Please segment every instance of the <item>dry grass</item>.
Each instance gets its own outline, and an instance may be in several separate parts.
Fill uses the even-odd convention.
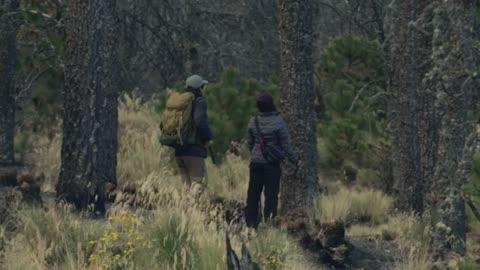
[[[267,270],[284,269],[313,269],[305,259],[300,249],[289,236],[279,230],[268,228],[263,228],[257,233],[257,237],[252,240],[249,245],[252,252],[252,255],[257,262],[263,267],[261,268]]]
[[[160,119],[154,112],[149,104],[143,104],[137,99],[132,99],[125,95],[119,105],[119,141],[118,162],[117,171],[120,184],[128,182],[138,183],[143,180],[150,174],[154,172],[163,174],[166,177],[172,176],[175,172],[173,164],[172,151],[168,148],[161,146],[159,142],[159,127]]]
[[[20,226],[15,237],[9,240],[6,244],[4,255],[5,259],[4,264],[5,269],[9,269],[14,270],[19,269],[86,269],[86,259],[88,255],[88,240],[96,238],[103,225],[102,222],[85,219],[73,214],[69,213],[67,209],[60,208],[56,208],[46,211],[40,208],[25,208],[16,213],[16,224]]]
[[[44,136],[34,136],[35,143],[33,151],[35,158],[35,168],[38,174],[44,174],[45,180],[42,187],[44,191],[54,191],[55,184],[58,178],[60,170],[60,152],[62,139],[60,135],[56,135],[53,139],[49,139],[48,137]]]
[[[184,193],[180,180],[176,173],[171,150],[160,146],[158,139],[158,116],[152,110],[150,104],[142,104],[136,99],[124,97],[119,108],[119,134],[118,179],[120,184],[135,183],[142,196],[143,203],[156,206],[156,210],[150,211],[145,210],[131,215],[128,209],[119,205],[109,210],[110,220],[91,220],[72,213],[66,209],[54,207],[48,210],[29,208],[19,211],[15,221],[18,226],[14,238],[10,237],[5,246],[5,261],[2,269],[111,269],[116,266],[125,269],[182,269],[208,270],[225,269],[225,232],[219,231],[215,225],[207,225],[210,218],[193,206],[189,195]],[[269,256],[278,256],[277,261],[283,266],[275,269],[314,269],[307,265],[305,257],[296,245],[285,233],[274,229],[266,229],[248,244],[255,250],[254,256],[265,265]],[[234,156],[227,156],[225,161],[219,168],[208,162],[209,191],[227,198],[244,201],[248,182],[248,162]],[[43,190],[52,191],[59,173],[61,140],[61,136],[57,136],[50,140],[45,137],[39,136],[34,150],[37,174],[44,174],[46,178]],[[233,245],[239,249],[240,244],[237,238]],[[122,256],[118,250],[128,251]],[[120,228],[131,228],[126,231]]]
[[[337,187],[337,191],[332,193],[326,194],[320,197],[317,204],[316,218],[320,219],[322,221],[342,221],[347,223],[354,222],[362,222],[379,223],[386,220],[393,204],[393,199],[380,191],[369,189],[358,189],[343,187]]]
[[[150,104],[142,104],[136,99],[124,97],[119,108],[119,134],[118,179],[120,183],[133,183],[137,185],[145,204],[157,206],[156,210],[140,212],[124,221],[135,225],[132,234],[123,235],[120,230],[115,237],[115,228],[123,228],[127,223],[111,226],[111,221],[97,221],[86,219],[61,208],[45,210],[34,208],[21,210],[16,216],[18,227],[15,237],[7,237],[0,225],[0,241],[7,239],[5,244],[3,269],[103,269],[120,266],[124,269],[187,269],[209,270],[225,269],[225,233],[207,222],[211,217],[193,207],[189,195],[185,194],[175,168],[171,150],[160,146],[158,139],[158,115],[154,113]],[[396,266],[397,270],[429,269],[431,265],[429,249],[430,234],[429,227],[412,215],[398,215],[390,217],[393,199],[377,190],[361,188],[348,188],[341,185],[330,185],[319,200],[314,211],[316,217],[322,221],[340,220],[353,225],[348,228],[348,236],[358,236],[391,237],[398,248],[398,262]],[[256,261],[261,263],[263,269],[319,269],[313,265],[309,264],[304,254],[287,234],[274,228],[263,227],[248,244]],[[220,167],[208,162],[208,191],[229,199],[244,201],[248,182],[248,161],[229,154]],[[59,173],[61,136],[55,136],[52,140],[40,135],[36,140],[34,153],[37,174],[43,173],[46,178],[44,190],[52,191]],[[116,207],[110,210],[110,217],[123,218],[126,208]],[[118,257],[116,251],[120,248],[130,250],[127,255]],[[239,237],[235,237],[233,243],[237,250],[240,246]],[[469,248],[477,250],[474,244],[469,241]],[[95,260],[89,260],[92,254],[96,255]],[[102,245],[89,243],[97,243],[106,240]],[[123,237],[121,242],[116,237]]]
[[[397,262],[395,270],[426,270],[431,269],[431,258],[430,249],[431,233],[428,218],[420,219],[413,215],[403,214],[399,214],[389,218],[388,222],[377,226],[361,225],[354,225],[347,230],[347,235],[352,236],[365,236],[377,238],[378,240],[385,239],[392,240],[398,251],[394,256]]]
[[[394,231],[396,235],[396,241],[400,251],[396,258],[398,262],[396,266],[396,270],[427,270],[431,269],[432,261],[430,250],[431,234],[431,229],[428,221],[419,221],[417,217],[411,216],[403,216],[401,215],[391,220],[387,230]]]
[[[208,175],[208,188],[212,194],[216,194],[229,199],[240,201],[244,201],[247,193],[249,175],[248,162],[236,156],[231,155],[227,155],[224,161],[220,167],[215,166],[210,162],[207,163]]]

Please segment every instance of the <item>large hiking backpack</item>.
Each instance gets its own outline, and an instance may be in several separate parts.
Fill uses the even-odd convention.
[[[190,92],[181,93],[177,92],[173,92],[168,95],[165,109],[162,115],[162,119],[160,125],[160,129],[161,133],[160,138],[160,144],[173,147],[183,146],[182,145],[194,143],[195,137],[195,131],[192,116],[192,106],[194,98],[194,94]]]

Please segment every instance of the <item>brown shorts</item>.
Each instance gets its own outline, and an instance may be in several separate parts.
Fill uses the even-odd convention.
[[[206,187],[207,181],[205,163],[205,159],[200,157],[182,156],[184,157],[177,157],[176,160],[178,166],[179,172],[182,178],[182,180],[187,186],[191,186],[193,183],[200,184]]]

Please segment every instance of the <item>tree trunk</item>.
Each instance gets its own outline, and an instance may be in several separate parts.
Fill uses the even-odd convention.
[[[410,64],[409,69],[410,73],[409,99],[410,97],[410,115],[412,123],[412,128],[414,133],[412,141],[412,154],[414,157],[414,163],[415,187],[411,207],[417,214],[422,214],[425,207],[425,197],[429,189],[433,176],[433,172],[436,162],[438,142],[438,124],[434,105],[435,95],[435,91],[426,84],[427,79],[427,75],[431,67],[431,58],[433,29],[431,23],[433,16],[433,5],[430,0],[411,0],[412,10],[411,14],[412,21],[409,26],[409,44]]]
[[[433,11],[429,0],[411,0],[407,1],[393,0],[391,4],[386,24],[387,40],[387,68],[390,77],[388,87],[392,96],[389,111],[389,118],[392,124],[393,145],[392,150],[392,166],[394,182],[394,189],[398,196],[397,206],[402,210],[407,211],[413,210],[419,213],[423,213],[424,201],[425,170],[424,159],[426,151],[425,147],[433,137],[429,134],[421,136],[427,132],[426,128],[432,119],[427,116],[431,109],[432,96],[428,96],[422,83],[430,67],[429,60],[431,49],[431,32],[429,32],[429,24]]]
[[[476,32],[474,34],[476,4],[476,0],[452,1],[442,1],[438,0],[433,21],[435,32],[433,42],[433,67],[430,75],[436,79],[437,99],[436,103],[440,117],[441,122],[439,145],[439,156],[435,172],[434,191],[441,197],[437,206],[434,223],[433,246],[433,256],[436,261],[445,261],[449,255],[454,254],[466,255],[466,227],[465,204],[462,192],[462,187],[468,180],[470,176],[473,156],[478,142],[475,119],[469,118],[469,113],[478,105],[472,102],[475,93],[480,87],[477,73],[479,61],[478,50],[475,45]]]
[[[117,147],[117,136],[118,114],[117,109],[118,95],[116,53],[116,41],[115,0],[71,0],[68,4],[68,12],[66,24],[66,53],[64,104],[63,139],[61,157],[62,161],[58,184],[56,188],[58,200],[74,204],[79,210],[93,210],[103,213],[105,209],[105,182],[111,182],[116,183]]]
[[[308,0],[299,1],[295,0],[277,0],[277,14],[280,47],[281,53],[281,103],[283,115],[289,128],[294,147],[301,161],[301,165],[297,172],[292,166],[284,168],[281,185],[281,213],[284,214],[295,208],[303,208],[311,204],[317,195],[318,190],[316,132],[315,93],[313,81],[312,46],[312,19],[314,12],[312,2]]]
[[[410,103],[409,82],[411,82],[411,71],[409,68],[411,59],[409,53],[411,46],[409,48],[409,24],[411,20],[411,15],[412,7],[410,1],[393,0],[389,12],[387,34],[387,40],[388,48],[387,55],[390,57],[387,62],[390,78],[388,87],[392,97],[391,99],[389,119],[392,124],[393,145],[392,148],[392,169],[394,184],[393,188],[398,196],[397,201],[397,207],[402,210],[411,210],[415,185],[415,158],[413,152],[414,135],[415,133],[410,111]]]
[[[16,64],[16,34],[18,11],[18,4],[17,0],[0,0],[0,166],[6,166],[13,165],[15,160],[14,155],[15,116],[15,105],[16,107],[15,96],[14,79]]]
[[[436,79],[431,76],[432,60],[431,61],[432,49],[433,29],[432,23],[435,5],[432,1],[425,9],[420,20],[417,24],[417,28],[422,29],[419,34],[422,41],[419,45],[419,52],[422,56],[418,65],[423,77],[418,80],[422,82],[419,92],[418,99],[419,103],[417,109],[419,119],[418,128],[421,153],[422,175],[424,186],[425,207],[430,210],[437,199],[437,195],[433,188],[435,180],[435,169],[437,165],[439,141],[439,135],[440,125],[438,112],[435,103],[437,91],[435,87]]]

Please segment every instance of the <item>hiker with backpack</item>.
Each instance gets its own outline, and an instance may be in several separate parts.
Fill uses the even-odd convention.
[[[290,141],[287,125],[277,111],[274,104],[273,97],[266,93],[262,93],[257,98],[256,103],[258,111],[257,115],[251,118],[248,127],[248,145],[251,153],[250,176],[247,197],[247,204],[245,212],[247,226],[251,228],[257,228],[260,222],[258,210],[262,191],[263,190],[265,199],[263,216],[266,221],[275,218],[277,213],[278,197],[280,186],[281,169],[280,164],[287,160],[297,166],[298,161]]]
[[[207,121],[207,104],[203,94],[206,89],[208,82],[198,75],[192,75],[186,81],[186,88],[184,93],[173,92],[168,97],[160,128],[162,133],[159,141],[163,144],[174,148],[176,160],[181,177],[186,187],[195,192],[203,188],[207,185],[205,160],[209,143],[212,139],[212,134]]]

